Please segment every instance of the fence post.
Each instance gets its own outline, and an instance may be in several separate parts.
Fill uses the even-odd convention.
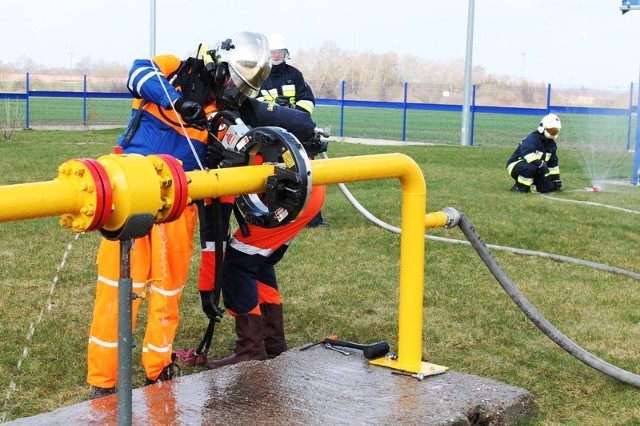
[[[626,147],[628,153],[630,149],[631,133],[632,120],[633,108],[633,99],[634,83],[632,82],[630,83],[629,102],[629,112],[628,116],[627,137],[627,145]]]
[[[82,122],[83,126],[87,126],[87,74],[83,75],[83,111]]]
[[[471,133],[469,135],[470,139],[470,146],[473,146],[474,138],[475,116],[475,111],[476,91],[477,85],[474,84],[472,87],[472,99],[470,108],[471,112],[470,128],[469,132]]]
[[[638,101],[636,107],[636,137],[635,144],[634,163],[632,175],[631,180],[632,185],[638,185],[638,174],[640,166],[640,82],[639,80],[638,95]]]
[[[550,82],[547,86],[547,90],[546,107],[546,114],[549,114],[551,110],[551,86]]]
[[[340,108],[341,106],[340,113],[340,137],[344,137],[344,119],[345,97],[345,82],[346,81],[342,80],[341,85],[341,99]]]
[[[407,114],[408,96],[407,98],[408,89],[407,91],[408,85],[407,81],[404,84],[403,111],[402,128],[402,139],[401,139],[404,143],[406,140],[406,130]]]
[[[25,93],[26,97],[25,102],[25,128],[29,130],[30,120],[30,100],[29,93],[30,89],[29,84],[29,74],[27,71],[26,75],[25,84]]]

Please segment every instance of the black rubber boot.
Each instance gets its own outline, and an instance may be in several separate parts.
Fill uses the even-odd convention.
[[[512,186],[511,191],[515,192],[524,193],[529,193],[531,192],[531,188],[530,187],[520,183],[516,183]]]
[[[159,382],[171,380],[179,373],[179,367],[175,363],[176,354],[172,353],[171,357],[172,363],[164,367],[159,376],[159,377],[154,380],[147,377],[146,376],[145,385],[146,386]]]
[[[285,337],[283,315],[283,309],[281,304],[261,304],[260,307],[262,315],[264,332],[264,344],[267,355],[270,358],[274,358],[284,352],[288,349]]]
[[[116,393],[116,388],[114,387],[108,388],[104,388],[93,386],[91,388],[91,399],[95,399],[100,398]]]
[[[265,360],[267,357],[264,344],[263,319],[261,315],[241,314],[235,315],[235,323],[237,338],[235,346],[235,352],[231,355],[223,359],[211,361],[206,364],[207,368],[212,369],[216,369],[228,365],[232,365],[240,362],[252,360]]]
[[[329,226],[329,222],[325,221],[320,210],[314,217],[306,226],[308,228],[312,228]]]

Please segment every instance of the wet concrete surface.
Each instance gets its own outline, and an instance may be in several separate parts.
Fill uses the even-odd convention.
[[[245,362],[215,370],[178,377],[172,381],[133,390],[132,425],[397,425],[512,425],[534,413],[534,401],[532,395],[524,389],[487,379],[450,370],[442,374],[426,377],[421,381],[407,376],[392,374],[393,370],[369,364],[359,350],[348,350],[352,355],[347,356],[318,345],[304,351],[293,348],[273,360]],[[117,394],[81,403],[36,416],[16,420],[10,425],[117,425]]]

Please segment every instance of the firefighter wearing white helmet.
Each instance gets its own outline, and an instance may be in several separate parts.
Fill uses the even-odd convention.
[[[543,133],[546,138],[555,140],[557,137],[561,128],[561,123],[559,117],[555,114],[549,114],[544,116],[538,128],[538,132]]]
[[[507,173],[516,181],[511,190],[516,192],[527,193],[534,191],[545,193],[561,190],[562,184],[560,176],[556,139],[562,126],[559,117],[555,114],[548,114],[542,118],[537,129],[522,140],[506,163]]]
[[[290,57],[287,43],[283,35],[278,33],[272,33],[268,37],[272,68],[270,74],[260,88],[258,99],[262,101],[274,102],[280,105],[298,109],[306,112],[312,114],[315,107],[315,98],[313,92],[305,80],[302,73],[296,68],[290,65],[286,62]]]
[[[269,47],[271,51],[277,51],[281,50],[282,56],[278,55],[277,59],[272,59],[272,65],[278,65],[285,61],[285,60],[289,59],[290,55],[285,37],[281,34],[277,33],[273,33],[268,36]]]

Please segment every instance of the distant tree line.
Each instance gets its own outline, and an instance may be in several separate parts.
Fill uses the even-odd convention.
[[[464,89],[464,59],[459,59],[446,62],[430,60],[412,55],[399,55],[393,52],[379,54],[370,52],[355,52],[343,50],[334,42],[327,42],[319,48],[298,51],[293,54],[290,63],[301,70],[317,98],[339,99],[345,81],[345,95],[346,99],[397,102],[402,102],[404,98],[404,84],[408,87],[407,101],[415,103],[462,104]],[[125,83],[130,64],[100,61],[85,57],[68,68],[50,68],[24,57],[19,63],[0,63],[0,91],[24,91],[24,74],[30,72],[30,90],[48,90],[71,91],[82,90],[82,76],[88,76],[89,91],[122,93],[127,91]],[[542,107],[546,104],[546,82],[527,80],[521,77],[489,74],[482,65],[475,65],[472,73],[478,105]],[[553,93],[556,98],[552,102],[557,105],[573,105],[624,108],[628,106],[629,94],[623,90],[615,91],[581,87],[559,88],[555,87]]]

